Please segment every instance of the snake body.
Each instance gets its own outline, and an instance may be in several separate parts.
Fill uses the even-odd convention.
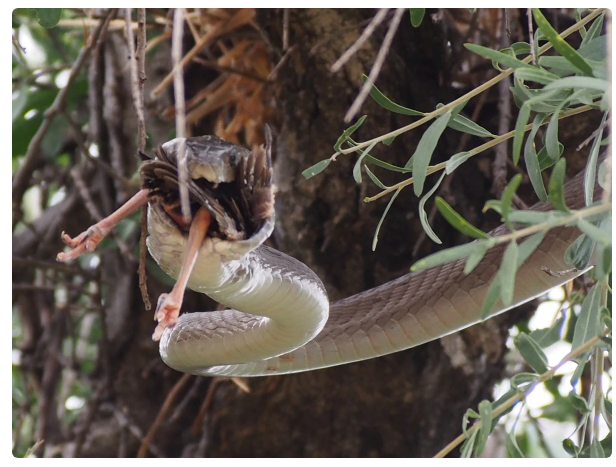
[[[330,304],[324,287],[317,275],[301,262],[262,244],[274,230],[274,214],[272,210],[246,239],[232,240],[222,235],[208,236],[202,244],[188,286],[231,308],[223,311],[186,313],[180,316],[175,326],[165,329],[159,344],[160,355],[167,365],[182,372],[210,376],[260,376],[308,371],[373,358],[413,347],[457,331],[480,321],[480,309],[488,288],[498,270],[505,246],[500,244],[490,250],[470,275],[463,275],[465,258],[404,276],[383,285]],[[570,268],[563,259],[566,250],[580,233],[574,228],[561,227],[549,231],[535,252],[526,260],[517,273],[512,305],[508,307],[498,304],[493,316],[534,298],[582,273],[578,270],[555,278],[541,270],[543,266],[559,272]],[[185,234],[158,203],[150,202],[148,209],[148,250],[164,271],[172,277],[178,276],[187,241]],[[250,207],[252,185],[263,186],[261,178],[271,181],[253,160],[247,176],[245,164],[235,173]],[[583,206],[583,173],[567,182],[565,196],[567,205],[573,209]],[[498,237],[510,231],[502,225],[489,234]],[[546,212],[552,206],[540,202],[531,209]],[[239,159],[248,160],[257,156],[244,151]],[[211,180],[214,194],[219,185]]]

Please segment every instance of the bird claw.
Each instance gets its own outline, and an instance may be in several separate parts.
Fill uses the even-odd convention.
[[[97,225],[93,225],[76,237],[72,238],[64,232],[62,232],[61,238],[64,244],[73,249],[68,252],[62,252],[58,253],[56,260],[60,262],[64,262],[75,259],[84,253],[94,251],[98,245],[107,234],[108,230],[106,231]]]
[[[181,304],[172,294],[161,294],[158,300],[157,308],[155,312],[154,319],[158,321],[158,324],[152,336],[153,341],[159,341],[165,329],[169,327],[173,327],[176,323],[179,315]]]

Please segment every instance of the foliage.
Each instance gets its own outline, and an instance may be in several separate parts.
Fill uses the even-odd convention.
[[[583,19],[579,10],[577,23],[559,35],[538,8],[531,11],[537,25],[532,43],[519,42],[499,51],[474,44],[465,44],[468,50],[490,60],[500,73],[497,77],[454,101],[428,113],[408,108],[392,101],[373,84],[369,94],[377,104],[391,112],[421,118],[410,125],[361,143],[350,139],[358,127],[369,123],[366,114],[343,133],[334,146],[335,154],[305,171],[304,176],[309,178],[323,171],[340,156],[359,152],[353,171],[354,179],[361,184],[361,167],[381,192],[364,200],[369,203],[387,194],[393,193],[374,234],[373,250],[377,246],[379,232],[394,201],[404,187],[413,184],[416,197],[423,193],[425,177],[442,169],[443,173],[436,183],[421,199],[419,205],[420,219],[427,236],[437,243],[442,243],[429,224],[424,205],[435,192],[446,174],[450,174],[471,157],[509,139],[513,139],[512,162],[517,165],[522,154],[533,189],[540,200],[550,202],[555,210],[545,213],[514,209],[512,203],[521,180],[521,175],[514,176],[504,191],[501,199],[486,202],[485,209],[498,211],[510,232],[498,237],[488,237],[460,216],[441,198],[435,198],[438,210],[455,229],[479,240],[435,253],[416,262],[410,270],[415,271],[466,258],[465,274],[470,274],[491,247],[506,244],[501,266],[489,289],[481,311],[482,319],[487,318],[498,301],[507,306],[512,302],[516,271],[540,244],[550,228],[575,225],[583,233],[567,252],[566,261],[579,270],[587,269],[594,249],[602,260],[595,270],[596,283],[583,301],[579,315],[563,302],[563,316],[549,328],[536,330],[529,334],[521,331],[515,340],[516,349],[534,373],[521,373],[511,378],[511,388],[502,402],[480,402],[477,412],[470,409],[464,419],[462,457],[481,454],[498,418],[543,382],[548,387],[557,368],[573,358],[577,365],[568,402],[551,386],[555,401],[544,409],[543,418],[558,418],[570,413],[572,406],[582,414],[576,430],[584,441],[587,429],[592,432],[590,444],[577,446],[570,437],[562,442],[565,451],[575,457],[603,457],[611,434],[600,441],[597,419],[602,416],[611,428],[611,416],[606,411],[611,405],[599,383],[593,384],[589,398],[585,399],[576,392],[576,385],[587,363],[591,362],[593,382],[601,378],[605,350],[611,354],[611,302],[608,298],[611,264],[611,202],[593,198],[594,183],[605,124],[611,111],[607,72],[608,60],[605,35],[602,31],[604,10],[592,10]],[[558,139],[558,120],[597,108],[604,113],[602,124],[590,137],[592,142],[586,170],[585,207],[574,211],[565,204],[564,187],[566,161],[561,158],[563,146]],[[512,97],[519,109],[514,132],[497,136],[459,114],[465,103],[509,75],[513,75]],[[368,154],[379,142],[389,146],[397,136],[432,120],[418,143],[416,151],[404,167],[395,167]],[[443,133],[447,128],[489,139],[485,144],[452,156],[444,163],[430,165],[432,156]],[[543,349],[563,338],[572,350],[561,363],[550,368]],[[412,177],[392,186],[384,185],[369,168],[369,164],[400,173],[412,171]],[[524,457],[525,449],[518,444],[514,426],[505,439],[510,457]],[[584,38],[577,51],[563,39],[577,30]],[[538,129],[547,125],[541,149],[536,149]],[[412,26],[418,26],[421,12],[411,10]],[[544,171],[552,167],[547,188],[544,184]],[[471,430],[466,429],[469,418],[480,420]],[[599,168],[599,182],[603,187],[606,182],[601,175],[603,169]],[[542,56],[552,47],[558,55]],[[568,329],[562,328],[565,321],[569,323]],[[537,56],[536,64],[529,63]]]

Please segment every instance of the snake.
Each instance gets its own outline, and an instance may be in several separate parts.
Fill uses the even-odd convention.
[[[273,232],[275,224],[275,186],[272,181],[271,134],[266,130],[266,144],[250,150],[214,136],[177,138],[162,144],[153,157],[142,154],[142,190],[130,210],[147,203],[148,251],[164,272],[177,280],[188,255],[191,221],[181,212],[180,173],[184,170],[190,213],[204,208],[209,219],[203,239],[197,246],[186,283],[188,288],[207,295],[227,308],[219,311],[187,312],[164,322],[159,318],[159,354],[168,366],[181,372],[204,376],[246,377],[276,375],[309,371],[370,359],[411,348],[458,331],[482,321],[480,310],[491,283],[495,281],[507,243],[496,243],[469,274],[464,274],[465,258],[404,275],[394,280],[330,304],[324,284],[310,268],[298,260],[264,244]],[[535,250],[518,269],[510,306],[498,301],[489,316],[494,316],[533,299],[585,272],[571,268],[565,261],[565,253],[580,234],[578,228],[562,226],[549,230]],[[569,209],[578,209],[584,205],[584,172],[565,183],[564,200]],[[94,237],[95,227],[74,240],[64,239],[73,248],[81,241],[81,246],[58,260],[73,257],[90,248],[82,239]],[[498,237],[512,232],[506,224],[489,232],[489,237]],[[547,202],[539,202],[530,209],[547,213],[553,207]],[[546,270],[560,273],[547,275]]]

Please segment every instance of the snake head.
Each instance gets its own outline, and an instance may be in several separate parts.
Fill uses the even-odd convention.
[[[189,225],[184,222],[180,212],[178,163],[181,158],[180,154],[183,147],[188,175],[187,186],[193,215],[200,206],[206,207],[212,216],[213,222],[208,232],[209,236],[232,241],[241,241],[251,239],[267,222],[274,219],[274,199],[275,187],[272,183],[272,172],[271,153],[272,139],[270,130],[266,127],[266,144],[252,151],[214,136],[203,136],[191,138],[176,138],[160,146],[156,152],[156,157],[144,161],[140,169],[142,181],[142,187],[149,190],[149,203],[161,203],[167,214],[181,230],[188,231]]]

